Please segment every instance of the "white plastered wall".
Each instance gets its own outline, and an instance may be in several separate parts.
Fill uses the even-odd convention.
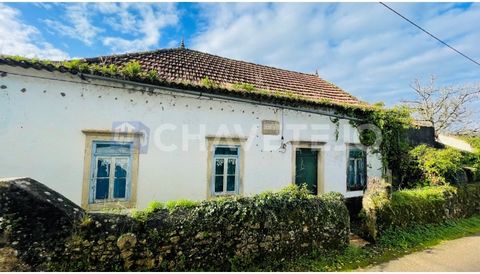
[[[322,142],[322,156],[324,191],[338,191],[347,197],[360,196],[362,192],[346,192],[347,145],[353,143],[359,143],[357,132],[345,118],[339,121],[337,140],[335,132],[336,125],[327,116],[292,110],[283,110],[283,122],[280,108],[180,94],[163,89],[156,89],[152,92],[130,90],[142,88],[100,80],[82,80],[77,76],[66,73],[52,72],[1,65],[0,70],[8,73],[0,79],[0,152],[0,177],[28,176],[41,182],[61,193],[76,203],[80,205],[82,186],[83,162],[85,143],[84,129],[111,129],[114,121],[140,121],[151,129],[148,152],[140,155],[139,167],[137,207],[143,208],[152,200],[192,199],[199,200],[207,198],[207,156],[205,136],[235,136],[248,138],[245,154],[243,186],[244,194],[248,195],[268,190],[278,190],[292,182],[292,141],[309,141]],[[261,131],[262,120],[275,120],[284,125],[284,140],[287,145],[285,151],[280,150],[281,136],[263,135]],[[381,176],[381,162],[378,154],[368,154],[368,177]],[[196,134],[185,149],[182,148],[185,130],[192,134]],[[168,152],[158,146],[160,142],[165,145],[174,145],[178,148]],[[292,128],[304,127],[299,134],[295,134]],[[177,129],[162,128],[169,124]]]

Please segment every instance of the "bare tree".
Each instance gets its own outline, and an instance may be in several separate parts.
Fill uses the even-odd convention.
[[[416,93],[416,97],[413,101],[404,101],[413,111],[414,118],[430,123],[434,127],[436,136],[440,133],[465,133],[480,132],[480,123],[478,113],[474,113],[480,108],[480,84],[475,84],[438,87],[435,84],[435,77],[431,76],[430,82],[424,85],[417,78],[411,86]]]

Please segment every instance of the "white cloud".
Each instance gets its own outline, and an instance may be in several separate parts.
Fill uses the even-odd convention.
[[[86,45],[91,46],[98,42],[108,47],[115,53],[146,50],[151,48],[157,46],[160,40],[163,28],[170,26],[175,26],[178,22],[178,18],[177,11],[174,4],[168,3],[155,4],[147,3],[87,3],[73,4],[69,3],[64,5],[66,11],[64,16],[59,19],[45,19],[44,22],[50,30],[60,35],[65,36],[82,41]],[[121,35],[114,34],[116,32],[120,33]]]
[[[409,85],[416,78],[428,77],[431,73],[436,75],[441,84],[478,81],[480,73],[479,68],[417,29],[378,3],[350,4],[287,4],[283,3],[267,4],[229,4],[205,4],[200,6],[202,17],[202,27],[191,43],[193,48],[220,55],[310,73],[314,73],[318,67],[321,77],[331,81],[364,100],[373,101],[383,100],[390,104],[405,99],[412,94]],[[459,49],[479,60],[480,29],[473,22],[480,22],[480,9],[478,4],[474,4],[467,9],[457,7],[453,4],[425,4],[390,4],[396,9]]]
[[[138,36],[138,38],[132,39],[128,39],[121,37],[108,36],[103,38],[103,44],[109,47],[116,52],[126,52],[147,50],[154,46],[158,45],[160,40],[163,28],[176,25],[178,22],[178,16],[174,5],[168,4],[157,5],[145,4],[131,4],[129,7],[137,12],[135,15],[126,11],[126,6],[122,7],[119,13],[117,13],[118,19],[113,19],[113,25],[116,25],[125,32],[132,32]]]
[[[34,27],[23,23],[20,19],[20,12],[16,9],[12,8],[0,3],[0,38],[0,53],[10,55],[19,55],[32,58],[32,57],[44,59],[59,60],[68,59],[68,53],[56,48],[43,40],[39,31]]]
[[[109,3],[105,2],[103,3],[97,3],[94,9],[104,15],[106,15],[103,20],[106,24],[114,30],[120,32],[124,34],[137,34],[137,28],[138,18],[132,13],[130,9],[132,5],[131,3]]]
[[[61,21],[57,20],[45,19],[44,22],[52,31],[60,35],[65,36],[82,41],[84,43],[87,45],[92,45],[95,37],[104,30],[98,27],[94,26],[91,22],[91,11],[86,3],[81,3],[79,4],[70,4],[66,5],[65,20],[65,24]]]

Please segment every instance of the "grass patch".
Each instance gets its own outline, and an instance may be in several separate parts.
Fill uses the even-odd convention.
[[[248,270],[267,271],[275,270],[276,271],[351,271],[359,268],[363,268],[388,261],[438,244],[443,241],[459,238],[480,232],[480,216],[454,221],[448,221],[444,223],[419,226],[401,230],[390,230],[385,232],[378,240],[376,244],[361,248],[350,245],[345,250],[327,253],[315,252],[309,256],[290,261],[278,262],[265,262],[265,264]]]

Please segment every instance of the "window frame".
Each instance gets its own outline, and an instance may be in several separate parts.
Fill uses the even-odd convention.
[[[346,168],[346,192],[352,192],[363,191],[367,187],[368,177],[368,153],[367,149],[363,146],[353,144],[348,145],[347,153]],[[359,186],[360,187],[353,188],[350,186],[349,181],[350,162],[352,159],[354,162],[354,182],[355,182],[354,186],[358,186],[357,181],[359,177],[358,175],[358,163],[360,159],[364,161],[363,167],[364,171],[363,173],[364,180],[364,184]],[[350,153],[355,150],[363,152],[363,157],[350,157]]]
[[[89,204],[113,203],[118,202],[127,202],[130,200],[131,192],[132,157],[134,152],[134,142],[132,141],[125,142],[115,141],[103,141],[92,140],[92,155],[90,171],[91,171],[90,178],[90,183],[89,187],[90,191],[89,196]],[[96,199],[96,182],[97,162],[99,158],[108,158],[113,160],[110,164],[109,181],[108,199]],[[115,167],[116,159],[120,158],[128,158],[128,165],[127,169],[125,197],[123,198],[114,198],[114,192],[115,172],[111,167]],[[98,144],[104,144],[127,145],[129,146],[129,154],[123,153],[101,154],[97,153],[97,148],[96,150]]]
[[[245,166],[245,153],[244,148],[247,141],[247,137],[234,136],[230,137],[230,136],[225,137],[217,136],[206,136],[207,150],[207,157],[206,188],[206,195],[207,199],[232,195],[242,195],[244,190],[244,186],[243,182]],[[238,170],[238,177],[236,177],[236,191],[218,195],[215,194],[214,183],[213,179],[215,174],[214,166],[215,162],[214,158],[215,154],[215,146],[226,147],[224,146],[231,147],[233,146],[238,147],[238,156],[236,169]]]
[[[239,189],[240,167],[240,158],[241,156],[240,145],[233,145],[217,144],[213,146],[213,157],[212,169],[213,167],[212,173],[211,184],[212,196],[237,195],[239,194]],[[224,163],[223,171],[222,175],[223,179],[223,188],[222,192],[217,192],[215,189],[216,178],[218,175],[216,172],[216,159],[223,159]],[[235,186],[234,191],[227,191],[228,185],[228,161],[235,158]],[[235,148],[237,151],[237,155],[216,155],[216,148]]]
[[[85,136],[85,147],[83,173],[82,194],[81,205],[85,210],[94,211],[106,209],[127,209],[136,207],[137,193],[138,171],[139,165],[139,155],[140,141],[143,135],[141,132],[120,132],[108,130],[86,129],[82,130]],[[121,144],[127,143],[131,143],[131,149],[129,165],[130,165],[129,183],[130,188],[127,185],[126,196],[130,199],[103,200],[92,203],[91,195],[95,195],[95,192],[91,191],[93,173],[96,169],[95,144],[108,143],[112,142]]]

